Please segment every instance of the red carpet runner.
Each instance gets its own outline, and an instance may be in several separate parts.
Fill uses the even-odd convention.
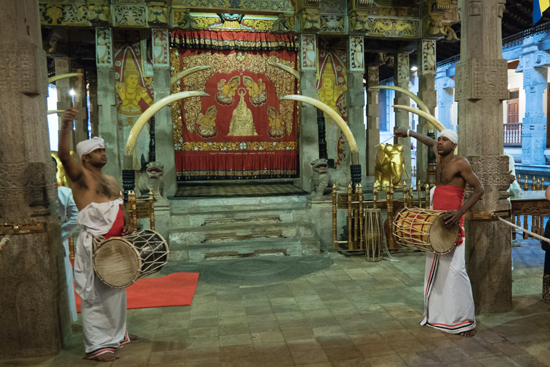
[[[186,306],[191,304],[198,283],[199,273],[174,273],[161,278],[149,278],[141,279],[127,288],[127,308],[132,309],[178,306]],[[75,293],[77,311],[80,312],[81,298]]]

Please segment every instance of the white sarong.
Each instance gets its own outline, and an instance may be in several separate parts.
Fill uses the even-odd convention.
[[[112,353],[122,345],[130,341],[126,332],[126,289],[111,288],[104,284],[99,278],[95,277],[92,261],[93,248],[92,237],[106,234],[111,228],[116,219],[122,200],[118,199],[104,203],[91,203],[79,213],[77,219],[82,228],[78,240],[75,253],[75,278],[76,292],[82,298],[81,307],[86,358],[93,358],[105,353]]]
[[[425,277],[424,288],[425,292],[424,299],[424,314],[420,325],[426,325],[453,334],[458,334],[475,329],[476,325],[474,304],[470,281],[465,266],[465,248],[464,237],[462,243],[454,248],[451,252],[444,255],[438,255],[430,252],[426,254]],[[435,187],[431,190],[432,204],[434,196]]]

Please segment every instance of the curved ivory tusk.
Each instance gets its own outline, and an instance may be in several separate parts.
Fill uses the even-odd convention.
[[[446,129],[446,127],[434,117],[428,113],[425,112],[411,107],[409,106],[393,105],[392,107],[400,109],[403,109],[418,115],[419,116],[425,119],[433,125],[440,132]]]
[[[152,105],[139,117],[130,132],[125,149],[125,166],[129,163],[130,164],[138,135],[145,124],[158,110],[170,103],[178,100],[190,97],[209,97],[209,94],[198,91],[186,91],[173,94],[163,98]],[[131,157],[128,163],[126,158],[126,157]],[[124,169],[132,169],[132,165]]]
[[[62,113],[66,111],[64,110],[48,110],[47,113],[47,114]]]
[[[350,147],[352,154],[352,164],[360,164],[359,159],[358,151],[358,147],[355,139],[352,134],[351,130],[347,124],[340,115],[329,106],[322,102],[313,98],[300,95],[288,95],[279,99],[281,100],[295,100],[303,102],[308,103],[318,108],[328,114],[339,126],[342,130]]]
[[[288,72],[294,76],[297,80],[300,80],[300,75],[298,71],[286,65],[279,63],[271,62],[268,64],[281,69]]]
[[[210,66],[195,66],[197,67],[190,68],[182,71],[178,73],[171,77],[171,85],[177,82],[177,81],[190,74],[199,71],[209,69],[212,67]]]
[[[52,83],[58,80],[66,78],[75,77],[83,74],[79,73],[66,73],[68,74],[64,74],[58,75],[48,78],[48,83]]]
[[[421,110],[432,116],[429,109],[425,103],[415,94],[411,92],[406,89],[400,87],[390,86],[376,86],[374,87],[369,88],[372,89],[389,89],[397,91],[406,95],[415,101],[420,109]]]

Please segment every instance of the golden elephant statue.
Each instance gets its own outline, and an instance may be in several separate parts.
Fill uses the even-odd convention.
[[[401,180],[404,172],[407,175],[405,168],[405,160],[403,146],[399,144],[391,145],[393,144],[380,144],[377,149],[375,163],[375,185],[381,189],[385,189],[386,186],[393,185],[394,190],[402,188]]]

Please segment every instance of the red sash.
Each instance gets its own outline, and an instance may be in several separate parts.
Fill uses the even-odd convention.
[[[122,207],[120,204],[117,216],[111,228],[103,237],[107,239],[113,237],[118,236],[116,237],[121,236],[122,231],[124,226],[124,219]]]
[[[433,197],[433,210],[456,210],[460,209],[463,205],[463,201],[465,192],[465,189],[463,188],[452,186],[436,186]],[[459,222],[460,230],[460,234],[459,238],[457,242],[458,247],[463,241],[463,237],[465,236],[464,227],[464,216],[462,216]]]

